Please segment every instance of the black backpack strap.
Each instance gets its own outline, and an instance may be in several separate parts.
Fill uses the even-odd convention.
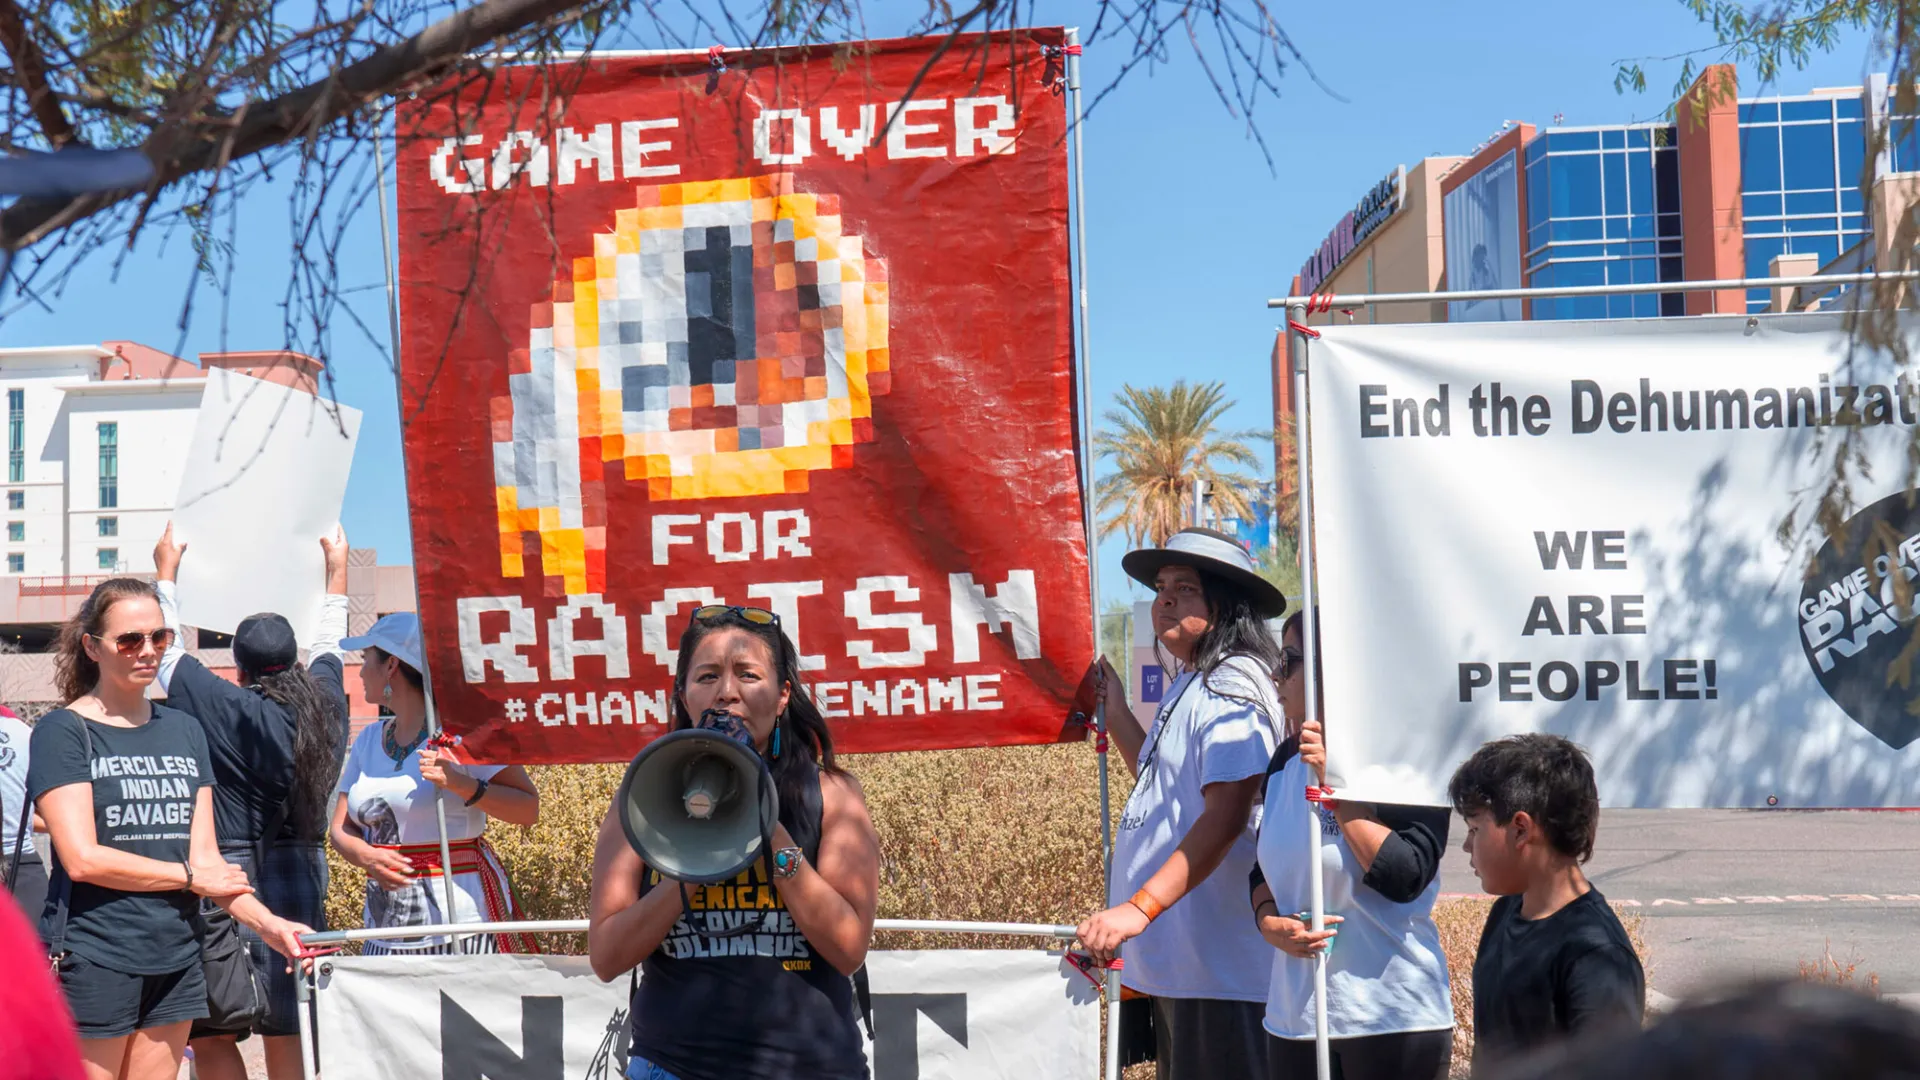
[[[872,1018],[872,997],[867,967],[864,963],[851,976],[857,1005],[867,1038],[871,1042],[875,1040]]]

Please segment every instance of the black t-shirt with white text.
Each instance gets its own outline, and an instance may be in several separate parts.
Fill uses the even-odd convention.
[[[1598,889],[1591,890],[1546,918],[1530,920],[1520,917],[1522,895],[1503,896],[1494,903],[1482,934],[1473,969],[1474,1063],[1476,1074],[1491,1064],[1579,1032],[1614,1026],[1637,1031],[1643,1019],[1645,991],[1644,970],[1621,923]]]
[[[48,714],[38,722],[32,735],[28,782],[35,800],[54,789],[91,781],[97,842],[104,846],[167,863],[181,863],[189,858],[191,827],[198,789],[212,783],[207,740],[196,720],[177,710],[154,704],[149,722],[133,729],[90,721],[65,708]],[[72,884],[64,947],[101,967],[128,974],[168,974],[199,962],[202,927],[197,896],[188,891],[130,892],[77,882]],[[41,933],[55,907],[51,895]],[[92,746],[91,763],[86,749],[89,734]]]

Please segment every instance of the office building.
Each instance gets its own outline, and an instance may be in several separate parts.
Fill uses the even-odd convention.
[[[0,577],[0,701],[28,708],[54,700],[51,644],[59,625],[77,611],[95,585],[111,575],[152,576],[152,549],[170,519],[209,368],[217,367],[315,393],[323,367],[317,359],[286,351],[202,353],[197,364],[135,342],[111,341],[95,345],[0,348],[0,389],[7,403],[7,446],[3,556]],[[414,590],[411,566],[380,566],[372,549],[354,549],[349,556],[349,633],[363,632],[381,614],[414,609]],[[232,678],[233,667],[224,636],[190,631],[188,643],[210,668]],[[350,657],[348,683],[356,717],[375,711],[359,701],[358,658]]]
[[[1386,221],[1359,235],[1349,213],[1292,280],[1292,294],[1447,291],[1699,281],[1859,272],[1887,265],[1895,225],[1920,198],[1920,118],[1892,115],[1886,79],[1803,94],[1740,98],[1733,68],[1721,64],[1705,70],[1674,111],[1674,122],[1584,127],[1509,123],[1463,158],[1429,158],[1397,173],[1409,178]],[[1313,314],[1309,323],[1643,318],[1815,309],[1832,304],[1845,289],[1826,287],[1381,305]],[[1282,332],[1272,352],[1276,426],[1289,425],[1293,408]],[[1287,455],[1276,452],[1282,491],[1293,487]],[[1874,186],[1862,192],[1868,157],[1874,158]]]

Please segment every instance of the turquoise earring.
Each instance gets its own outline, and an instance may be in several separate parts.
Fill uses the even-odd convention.
[[[781,725],[777,724],[771,740],[771,752],[770,757],[777,760],[780,754],[781,746]]]

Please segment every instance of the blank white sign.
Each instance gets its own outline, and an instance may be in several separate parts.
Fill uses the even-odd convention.
[[[324,555],[319,541],[339,520],[361,418],[359,410],[321,400],[306,392],[215,368],[208,370],[206,387],[175,506],[174,538],[187,545],[178,580],[180,616],[183,624],[230,634],[244,617],[274,611],[289,619],[303,646],[309,643],[325,589]]]

